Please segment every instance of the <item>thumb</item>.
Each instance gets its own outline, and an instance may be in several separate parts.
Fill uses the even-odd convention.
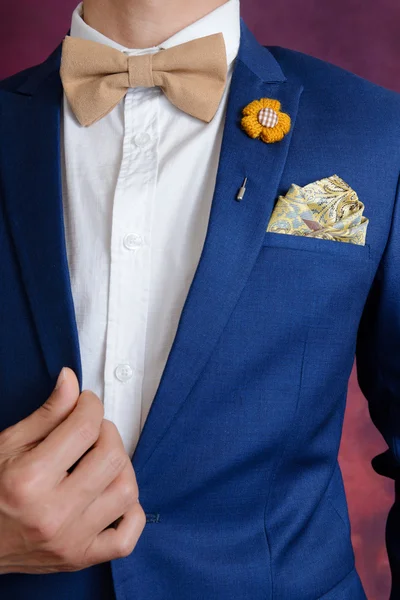
[[[19,447],[23,447],[39,442],[45,438],[61,423],[65,420],[74,409],[80,396],[79,385],[77,378],[73,370],[65,366],[61,371],[53,391],[47,400],[35,411],[30,415],[2,433],[8,432],[7,439],[14,448]]]

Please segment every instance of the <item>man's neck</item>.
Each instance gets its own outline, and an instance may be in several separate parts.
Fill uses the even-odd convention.
[[[84,0],[83,13],[84,22],[107,37],[128,48],[149,48],[158,45],[182,29],[224,4],[227,0],[167,0]]]

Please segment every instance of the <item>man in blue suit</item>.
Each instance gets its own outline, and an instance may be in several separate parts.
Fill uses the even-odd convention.
[[[346,500],[338,458],[348,380],[356,355],[360,386],[367,399],[372,420],[389,447],[372,461],[375,471],[395,481],[396,498],[387,522],[387,547],[392,573],[392,600],[400,598],[399,464],[400,460],[400,208],[399,204],[400,96],[341,69],[293,50],[259,45],[239,16],[239,1],[86,0],[74,12],[70,33],[47,60],[0,83],[0,597],[5,600],[211,600],[366,600],[355,566]]]

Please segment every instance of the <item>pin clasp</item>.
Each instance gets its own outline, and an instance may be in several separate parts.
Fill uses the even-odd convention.
[[[245,195],[247,182],[247,177],[246,177],[243,183],[243,184],[239,190],[238,195],[237,193],[236,199],[237,201],[241,201]]]

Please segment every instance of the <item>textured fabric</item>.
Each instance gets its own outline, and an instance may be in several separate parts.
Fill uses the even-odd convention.
[[[399,372],[400,350],[400,203],[399,182],[400,96],[333,66],[284,48],[262,48],[242,22],[240,47],[231,82],[220,159],[205,242],[154,401],[132,458],[148,522],[132,555],[111,562],[116,600],[367,600],[355,567],[345,492],[337,458],[346,401],[347,386],[356,351],[360,379],[374,422],[389,446],[380,467],[386,476],[397,475],[400,464]],[[74,367],[82,384],[80,349],[64,239],[59,143],[62,88],[59,76],[60,47],[43,64],[0,84],[0,429],[29,414],[51,392],[62,364]],[[357,194],[369,219],[366,243],[362,245],[265,231],[277,201],[295,183],[301,187],[337,172]],[[71,598],[81,598],[84,585],[87,598],[97,598],[101,577],[111,566],[103,563],[98,569],[60,575],[0,577],[0,595],[15,600],[39,600],[53,600],[67,590]],[[241,110],[256,98],[277,98],[293,122],[290,132],[278,143],[268,144],[252,139],[240,126]],[[396,485],[396,503],[388,521],[387,542],[394,575],[391,600],[399,599],[399,497]],[[247,176],[247,192],[240,203],[235,196]]]
[[[61,130],[63,201],[68,259],[79,335],[84,387],[92,390],[103,400],[105,416],[117,425],[128,454],[132,455],[154,398],[175,336],[183,306],[204,244],[215,182],[231,75],[240,40],[239,2],[233,0],[168,39],[161,45],[168,48],[220,30],[224,36],[229,67],[227,84],[217,113],[211,123],[205,123],[176,108],[158,88],[130,88],[124,98],[105,118],[85,129],[77,121],[64,94]],[[82,21],[80,4],[72,15],[71,36],[119,47]],[[159,50],[154,49],[123,50],[136,58]]]
[[[173,104],[188,114],[208,123],[215,116],[226,84],[227,70],[226,52],[223,34],[218,33],[187,42],[156,53],[137,56],[128,56],[111,46],[88,40],[66,36],[63,42],[60,74],[65,93],[79,122],[84,126],[91,125],[109,113],[120,101],[126,93],[128,88],[159,86]]]
[[[365,245],[367,229],[369,221],[363,214],[364,204],[359,200],[355,191],[337,175],[333,176],[311,183],[303,187],[293,184],[285,196],[279,197],[266,230],[279,233],[327,239],[335,241]]]

